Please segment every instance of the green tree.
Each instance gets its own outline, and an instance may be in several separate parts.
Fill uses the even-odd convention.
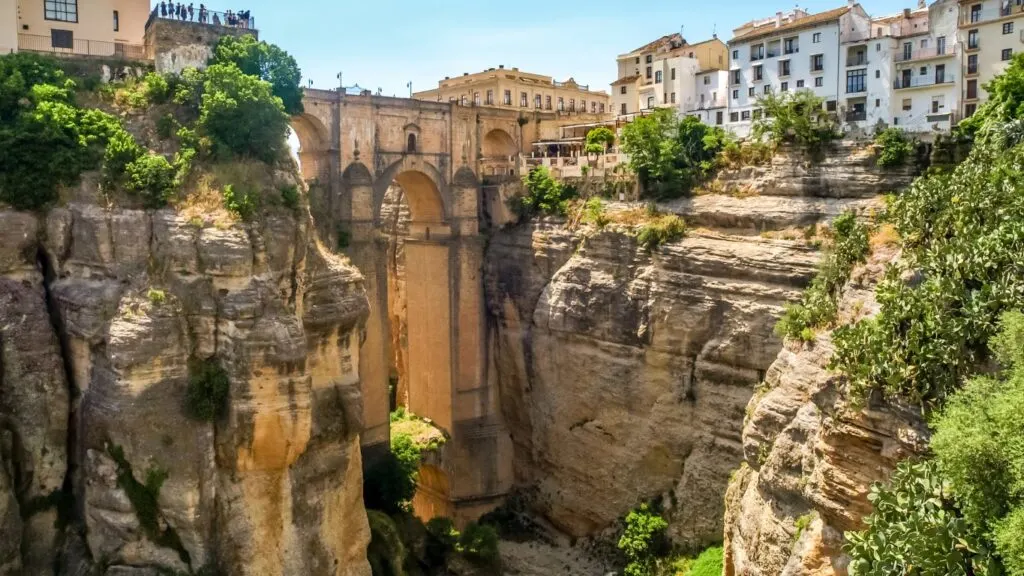
[[[877,160],[878,165],[884,167],[898,166],[904,164],[914,151],[914,143],[901,129],[894,127],[889,127],[877,134],[874,141],[879,150]]]
[[[823,144],[834,138],[836,134],[836,126],[831,116],[824,108],[824,100],[809,90],[800,90],[795,92],[769,93],[758,100],[758,105],[762,110],[762,115],[753,125],[753,135],[758,139],[765,137],[775,143],[794,142],[811,151],[816,151]]]
[[[270,83],[274,94],[282,100],[285,112],[294,115],[303,112],[301,83],[301,71],[293,57],[276,45],[257,40],[254,36],[248,34],[241,37],[226,36],[221,38],[214,50],[213,64],[233,63],[246,74],[255,76]]]
[[[913,462],[907,461],[899,464],[887,485],[875,484],[868,497],[875,509],[864,521],[869,527],[861,532],[848,532],[846,550],[851,557],[850,574],[854,576],[889,576],[896,574],[927,576],[999,576],[998,568],[984,542],[961,515],[953,499],[949,483],[942,476],[935,461]]]
[[[369,467],[364,475],[364,502],[367,508],[393,514],[407,510],[416,490],[421,453],[409,435],[394,435],[391,440],[391,448],[388,454],[382,457]]]
[[[668,524],[661,516],[651,511],[648,505],[644,504],[629,512],[625,519],[625,529],[617,544],[618,549],[622,552],[627,563],[625,569],[625,576],[653,576],[656,564],[656,560],[667,552],[666,532]]]
[[[289,119],[279,98],[273,95],[270,84],[254,76],[245,74],[235,64],[215,64],[205,70],[198,125],[202,132],[212,140],[215,154],[222,157],[234,155],[251,157],[270,163],[281,158],[286,141]]]
[[[602,154],[615,143],[615,135],[613,131],[606,127],[602,126],[593,129],[588,132],[586,136],[585,152],[588,154]]]
[[[970,136],[977,134],[984,126],[993,126],[1015,120],[1024,118],[1024,53],[1017,53],[1004,71],[984,86],[988,96],[987,100],[978,108],[975,114],[961,122],[958,126],[960,132]]]
[[[523,178],[523,183],[527,194],[520,198],[514,199],[517,203],[517,212],[522,215],[527,216],[534,214],[557,215],[563,216],[567,213],[568,202],[574,195],[574,190],[566,187],[560,182],[554,179],[547,168],[543,166],[539,166],[530,170]]]
[[[953,394],[933,423],[935,432],[930,443],[938,464],[948,480],[965,519],[981,533],[988,535],[1011,576],[1024,576],[1024,313],[1011,312],[1003,315],[999,334],[990,342],[994,354],[1006,371],[1000,377],[980,376],[969,381],[963,389]]]

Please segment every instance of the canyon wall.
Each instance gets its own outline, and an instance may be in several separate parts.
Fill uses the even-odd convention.
[[[614,226],[571,231],[560,221],[536,220],[500,231],[491,238],[487,254],[486,287],[491,324],[489,335],[491,377],[498,380],[505,417],[514,441],[516,485],[530,490],[535,511],[572,536],[593,535],[608,527],[641,502],[660,498],[674,543],[695,547],[722,540],[725,486],[750,451],[742,435],[745,412],[756,386],[764,380],[783,343],[772,330],[786,303],[794,301],[813,276],[820,254],[814,242],[818,225],[848,209],[864,214],[880,208],[879,195],[909,184],[913,168],[885,172],[875,167],[873,151],[863,144],[836,145],[822,162],[811,162],[798,152],[783,150],[766,165],[726,171],[710,189],[717,191],[659,205],[685,217],[692,228],[684,240],[646,252],[632,235]]]
[[[317,246],[308,216],[276,207],[249,224],[205,211],[139,210],[106,207],[93,200],[94,188],[81,199],[39,215],[0,209],[0,534],[0,575],[193,573],[215,567],[227,574],[309,574],[369,576],[365,552],[370,535],[363,505],[359,433],[362,427],[358,351],[367,304],[358,270]],[[216,364],[227,377],[227,407],[216,418],[205,420],[189,415],[218,392],[195,387],[196,376]]]

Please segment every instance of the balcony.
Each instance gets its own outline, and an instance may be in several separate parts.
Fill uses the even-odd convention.
[[[685,112],[690,112],[720,108],[725,108],[729,102],[725,97],[720,97],[715,99],[711,99],[694,103],[687,103],[684,109]]]
[[[61,46],[55,46],[54,37],[25,34],[18,34],[18,50],[23,51],[45,53],[60,55],[68,55],[121,58],[128,60],[146,60],[146,51],[143,45],[70,38],[68,44]]]
[[[962,26],[968,26],[996,20],[1007,17],[1016,16],[1024,13],[1024,5],[1011,5],[1005,7],[991,8],[986,8],[979,11],[967,10],[962,13],[960,21]]]
[[[847,67],[860,67],[868,65],[868,60],[867,56],[863,54],[859,54],[859,55],[848,57],[846,64]]]
[[[904,50],[899,52],[894,55],[894,61],[898,63],[940,58],[956,57],[959,53],[958,46],[945,47],[941,50],[937,47],[928,48],[908,51]]]
[[[943,86],[955,83],[955,75],[949,74],[945,74],[941,76],[932,75],[922,76],[915,75],[909,78],[899,78],[894,81],[894,89],[901,89],[916,88],[934,86]]]
[[[845,114],[845,118],[847,122],[861,122],[867,120],[867,114],[866,110],[853,110],[855,111],[850,111]]]

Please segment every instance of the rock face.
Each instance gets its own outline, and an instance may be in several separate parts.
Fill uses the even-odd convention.
[[[822,223],[848,209],[864,214],[878,207],[877,194],[906,186],[913,178],[913,169],[882,171],[875,167],[871,151],[863,145],[841,144],[832,149],[822,163],[808,163],[801,153],[781,149],[769,165],[725,172],[712,193],[661,205],[660,209],[681,213],[694,228],[684,240],[645,253],[630,235],[609,231],[570,232],[559,222],[535,222],[506,229],[492,237],[487,254],[486,287],[488,308],[493,320],[489,340],[493,377],[499,381],[503,410],[514,443],[516,483],[536,490],[535,510],[571,536],[591,535],[604,529],[641,502],[660,496],[674,542],[694,547],[722,540],[723,496],[731,473],[758,452],[743,435],[744,412],[757,384],[764,380],[783,343],[772,332],[785,303],[796,300],[813,275],[820,253],[807,242],[769,239],[772,233],[806,227]]]
[[[0,210],[0,517],[0,574],[50,574],[58,564],[70,573],[149,574],[162,571],[192,572],[212,565],[229,574],[297,574],[370,575],[364,553],[370,536],[361,497],[362,477],[358,435],[362,427],[357,352],[367,305],[358,271],[317,247],[306,218],[280,208],[254,223],[208,222],[167,210],[103,209],[91,203],[72,203],[42,216]],[[212,396],[192,383],[202,364],[220,366],[228,381],[226,409],[211,422],[196,418],[188,408]]]
[[[752,398],[743,430],[744,465],[731,481],[726,498],[725,537],[725,576],[813,575],[846,575],[849,559],[842,553],[844,531],[863,529],[863,517],[872,511],[867,498],[871,484],[886,479],[899,461],[926,450],[928,431],[918,411],[871,401],[864,408],[852,407],[843,390],[844,378],[825,369],[834,350],[827,331],[810,344],[788,343],[768,370],[762,390]],[[877,307],[869,287],[882,271],[881,263],[874,262],[867,273],[853,281],[840,305],[840,318],[869,313]]]
[[[709,494],[723,494],[729,474],[743,458],[740,437],[744,406],[781,345],[771,330],[784,302],[794,299],[815,268],[816,252],[788,242],[696,235],[647,255],[627,234],[606,232],[582,239],[553,224],[524,225],[493,238],[488,259],[488,304],[496,321],[491,337],[493,361],[515,447],[517,482],[539,488],[538,509],[564,531],[579,537],[603,529],[639,502],[667,493],[673,535],[678,541],[699,544],[720,538],[722,500]]]

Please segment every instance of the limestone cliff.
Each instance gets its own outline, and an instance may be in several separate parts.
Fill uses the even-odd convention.
[[[707,193],[660,206],[684,216],[694,228],[683,241],[645,252],[633,236],[610,229],[569,231],[562,222],[536,221],[507,229],[492,237],[487,256],[487,301],[493,321],[489,336],[493,377],[498,380],[504,414],[514,443],[517,485],[536,488],[535,510],[571,536],[593,535],[643,501],[661,497],[675,543],[696,547],[722,539],[723,496],[731,474],[750,453],[742,435],[745,410],[756,386],[764,380],[783,343],[772,332],[786,302],[795,300],[813,275],[820,253],[813,246],[814,227],[847,209],[864,213],[878,206],[877,194],[907,185],[914,170],[879,171],[868,146],[837,145],[822,164],[809,162],[798,153],[783,150],[767,165],[726,171]]]
[[[871,484],[885,479],[899,461],[926,450],[928,433],[919,411],[872,400],[864,407],[852,406],[844,391],[844,377],[825,369],[833,351],[829,331],[807,344],[788,342],[766,374],[764,385],[751,401],[743,431],[744,465],[731,481],[726,498],[725,537],[725,576],[814,575],[847,575],[848,558],[842,552],[843,532],[863,528],[863,517],[872,510],[867,498]],[[840,319],[851,320],[877,310],[871,286],[878,280],[891,254],[875,254],[868,265],[857,270],[840,303]]]
[[[362,409],[359,390],[358,349],[367,305],[358,271],[317,246],[308,216],[273,207],[249,224],[204,211],[191,215],[170,209],[150,211],[105,207],[89,200],[71,202],[42,215],[0,210],[0,463],[0,574],[86,573],[123,574],[188,573],[215,566],[229,574],[295,574],[370,575],[364,552],[370,536],[362,502],[359,439]],[[211,423],[188,417],[186,407],[195,366],[205,360],[221,365],[229,382],[226,412]]]

